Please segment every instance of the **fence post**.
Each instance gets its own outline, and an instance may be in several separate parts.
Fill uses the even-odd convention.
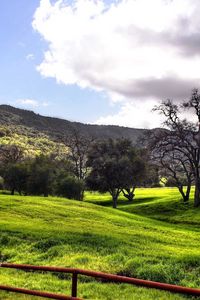
[[[78,274],[77,273],[73,273],[72,276],[72,295],[71,293],[72,297],[77,297],[77,280]]]

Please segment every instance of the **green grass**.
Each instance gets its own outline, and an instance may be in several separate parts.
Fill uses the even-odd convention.
[[[80,202],[59,198],[27,197],[0,195],[0,261],[10,262],[83,268],[164,282],[196,287],[200,287],[200,238],[198,226],[200,211],[194,210],[191,203],[188,210],[181,204],[179,194],[173,189],[138,189],[135,202],[128,205],[126,200],[120,198],[118,211],[110,208],[111,203],[109,195],[100,195],[96,193],[87,193],[85,202]],[[175,299],[186,299],[184,295],[176,295],[166,292],[132,286],[98,282],[90,278],[80,277],[78,288],[78,296],[88,299]],[[71,283],[69,275],[65,276],[57,274],[37,274],[30,272],[0,269],[0,283],[22,287],[70,294]],[[0,292],[0,299],[14,299],[13,294]],[[33,299],[33,297],[17,295],[16,299]]]
[[[136,189],[135,196],[133,203],[129,203],[125,198],[121,197],[119,200],[118,209],[133,214],[135,214],[175,224],[184,225],[188,230],[190,226],[194,230],[199,228],[200,222],[200,208],[194,208],[192,199],[194,192],[192,188],[191,199],[188,204],[184,204],[180,195],[177,188],[154,188],[150,189],[146,188],[139,188],[141,189]],[[94,203],[102,206],[111,207],[112,205],[111,197],[107,194],[102,195],[95,193],[87,192],[85,200],[90,203]]]

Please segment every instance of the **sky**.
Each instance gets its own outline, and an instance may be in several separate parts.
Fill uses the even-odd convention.
[[[193,88],[199,88],[200,70],[200,0],[75,0],[0,0],[0,104],[8,104],[25,109],[32,110],[39,114],[87,123],[104,124],[111,124],[139,128],[152,128],[159,127],[163,120],[157,113],[151,111],[161,100],[172,99],[176,102],[188,99]]]

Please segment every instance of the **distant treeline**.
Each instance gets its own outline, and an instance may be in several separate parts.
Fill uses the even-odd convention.
[[[29,154],[24,148],[16,144],[1,144],[0,149],[0,174],[2,178],[2,188],[10,190],[12,195],[16,192],[26,195],[41,195],[48,196],[48,194],[66,197],[72,199],[83,200],[85,189],[97,190],[101,192],[108,192],[112,195],[113,203],[113,207],[117,207],[117,200],[121,192],[129,201],[133,201],[135,188],[138,186],[154,186],[159,184],[158,168],[150,162],[148,151],[143,149],[136,149],[128,139],[109,139],[100,141],[92,138],[83,136],[78,131],[74,130],[71,134],[60,140],[60,144],[64,145],[66,151],[56,152],[51,151],[49,154]]]

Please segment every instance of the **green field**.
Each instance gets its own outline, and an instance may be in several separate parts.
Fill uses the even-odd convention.
[[[52,197],[47,198],[0,195],[0,261],[29,264],[74,267],[101,271],[193,287],[200,287],[200,209],[194,209],[191,203],[187,205],[182,204],[180,197],[176,189],[165,188],[137,189],[134,204],[129,204],[123,198],[119,200],[119,206],[117,210],[112,209],[109,195],[101,195],[97,193],[86,193],[85,201],[81,202]],[[193,299],[191,297],[127,285],[108,283],[100,283],[90,278],[80,277],[78,288],[78,296],[87,299],[146,299]],[[57,274],[37,274],[28,272],[0,269],[0,283],[14,286],[65,293],[69,295],[71,286],[70,276],[65,276]],[[36,298],[5,293],[0,291],[0,299],[36,299]]]

